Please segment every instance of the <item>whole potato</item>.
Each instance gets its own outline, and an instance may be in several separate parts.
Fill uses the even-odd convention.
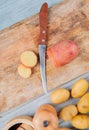
[[[72,97],[74,98],[78,98],[82,96],[87,92],[89,85],[88,81],[85,79],[81,79],[76,82],[75,83],[72,87],[71,94]]]
[[[89,92],[87,93],[79,100],[77,104],[78,110],[80,113],[88,113],[89,111]]]
[[[64,120],[64,121],[68,121],[72,119],[73,117],[77,115],[78,111],[76,106],[74,105],[67,105],[69,106],[65,106],[64,109],[63,107],[59,114],[60,118]]]
[[[65,128],[58,128],[58,130],[71,130],[73,129]]]
[[[50,100],[53,102],[51,103],[58,104],[62,103],[68,100],[70,96],[70,92],[66,89],[62,88],[60,88],[54,91],[50,94]]]
[[[72,120],[72,125],[76,128],[81,129],[85,129],[89,128],[89,116],[85,115],[79,115],[75,116]]]

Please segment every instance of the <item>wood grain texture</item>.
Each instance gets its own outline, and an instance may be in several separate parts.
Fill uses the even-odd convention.
[[[38,15],[35,15],[22,21],[0,32],[0,112],[3,112],[17,106],[42,94],[44,94],[41,81],[40,71],[39,64],[34,68],[31,78],[27,79],[23,79],[18,75],[17,70],[18,64],[20,63],[19,58],[20,54],[25,50],[32,50],[36,52],[38,55],[38,47],[37,45],[39,41],[40,30],[39,25],[39,19]],[[59,68],[55,68],[51,63],[49,59],[47,57],[47,84],[48,90],[50,90],[84,73],[89,71],[89,0],[67,0],[49,9],[48,31],[48,41],[47,45],[50,46],[62,40],[69,39],[73,40],[77,42],[78,42],[80,53],[78,57],[70,63],[64,66]]]

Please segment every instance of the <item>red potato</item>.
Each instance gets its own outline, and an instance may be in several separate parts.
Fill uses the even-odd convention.
[[[23,78],[27,78],[31,76],[32,72],[31,68],[27,68],[23,65],[21,63],[18,67],[18,71],[19,75]]]
[[[56,44],[52,46],[47,49],[47,54],[50,59],[55,66],[58,67],[66,64],[70,62],[72,61],[70,60],[73,60],[79,53],[79,51],[77,43],[74,42],[70,40],[66,41],[63,41]]]
[[[27,67],[33,68],[37,63],[37,55],[32,51],[25,51],[21,54],[20,59],[22,64]]]

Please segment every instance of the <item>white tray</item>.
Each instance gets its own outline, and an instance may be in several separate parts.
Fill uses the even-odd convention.
[[[0,114],[0,130],[2,130],[6,123],[13,118],[17,116],[26,115],[28,115],[33,116],[37,109],[40,105],[48,103],[53,105],[50,100],[49,96],[50,94],[53,90],[46,95],[44,95],[40,97],[25,103],[11,110]],[[86,78],[89,82],[89,72],[85,74],[78,77],[74,79],[69,82],[65,83],[66,84],[61,85],[61,87],[66,88],[70,90],[72,86],[77,80],[81,78]],[[72,98],[66,102],[59,105],[55,105],[56,110],[59,111],[60,111],[61,108],[69,104],[76,104],[79,99],[72,99]],[[59,122],[60,127],[70,127],[71,129],[72,125],[71,127],[71,122],[65,122],[61,120]],[[56,90],[58,87],[57,85]],[[89,130],[88,128],[87,130]]]

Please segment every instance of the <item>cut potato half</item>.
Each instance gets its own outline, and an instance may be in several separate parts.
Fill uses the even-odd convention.
[[[24,51],[21,55],[20,57],[21,63],[27,67],[33,68],[37,63],[37,55],[32,51]]]
[[[18,67],[18,71],[19,75],[23,78],[27,78],[31,76],[32,70],[31,72],[31,68],[27,68],[23,65],[21,63]]]

